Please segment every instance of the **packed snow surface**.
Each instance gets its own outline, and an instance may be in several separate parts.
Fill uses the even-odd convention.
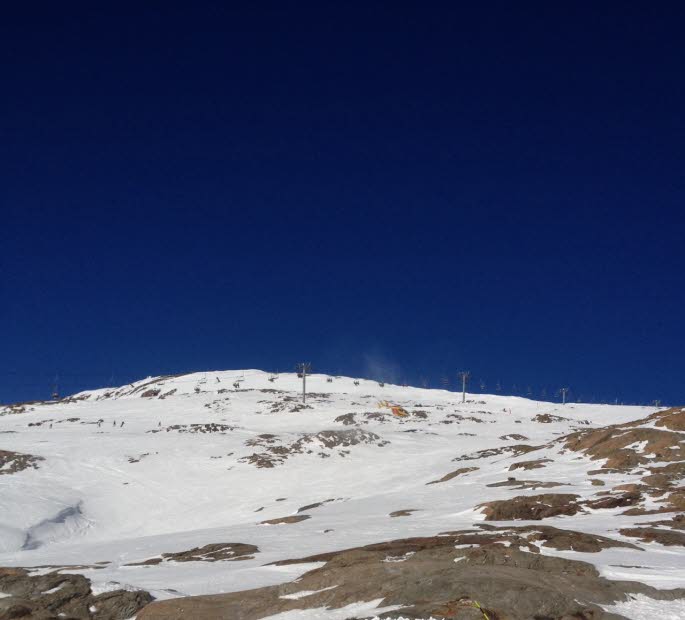
[[[661,601],[657,601],[643,595],[636,595],[629,600],[620,602],[614,605],[603,607],[607,611],[622,615],[632,620],[683,620],[685,617],[685,600]]]
[[[0,478],[0,566],[69,566],[91,579],[98,593],[117,588],[143,588],[159,598],[235,591],[292,581],[314,565],[267,566],[271,562],[388,540],[470,528],[484,519],[479,503],[547,491],[485,486],[515,477],[566,484],[553,490],[591,498],[598,492],[587,472],[603,465],[581,454],[564,450],[555,439],[574,430],[638,420],[654,412],[655,408],[538,402],[516,397],[468,394],[462,404],[462,394],[315,374],[307,377],[308,405],[301,407],[301,380],[294,374],[271,375],[254,369],[151,378],[126,386],[86,392],[55,403],[35,403],[22,408],[0,408],[0,449],[41,457],[34,465]],[[641,581],[659,588],[685,587],[685,555],[682,548],[647,544],[642,552],[614,547],[597,553],[545,552],[594,563],[606,577]],[[617,510],[588,510],[581,515],[546,519],[544,524],[625,539],[617,530],[655,519],[651,516],[624,516]],[[176,561],[161,556],[218,543],[243,543],[259,549],[237,561]],[[682,604],[638,599],[615,605],[626,617],[648,618],[649,605],[656,605],[653,618],[685,617]],[[513,462],[550,458],[549,465],[532,471],[508,471]],[[607,488],[640,479],[630,473],[603,474]],[[520,444],[541,447],[534,452],[517,456],[495,449]],[[308,610],[297,618],[342,618],[338,610]],[[479,468],[444,482],[429,484],[464,466]],[[371,601],[352,611],[358,615],[383,613]],[[304,515],[310,518],[268,525],[264,521]],[[406,416],[394,414],[388,405],[402,406]],[[536,421],[540,414],[551,414],[551,422]],[[488,448],[495,451],[479,458],[474,454]]]

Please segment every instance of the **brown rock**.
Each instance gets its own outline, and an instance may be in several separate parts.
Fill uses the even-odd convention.
[[[487,502],[477,507],[482,508],[488,521],[511,520],[539,520],[550,517],[562,515],[574,515],[581,510],[581,505],[577,503],[578,495],[572,494],[543,494],[534,496],[517,496],[510,499]]]
[[[0,475],[6,475],[13,474],[26,469],[31,468],[37,469],[39,462],[45,460],[41,457],[4,450],[0,450]]]
[[[566,618],[577,620],[606,620],[617,617],[606,613],[598,606],[624,599],[627,592],[642,593],[655,598],[671,598],[685,595],[685,590],[665,592],[632,582],[613,582],[602,578],[592,564],[508,548],[498,544],[488,544],[472,549],[454,549],[471,534],[464,534],[397,540],[279,563],[325,562],[324,566],[307,572],[294,582],[235,593],[174,599],[153,603],[138,614],[138,620],[235,620],[256,620],[281,612],[318,608],[338,609],[356,602],[383,599],[382,605],[396,605],[400,608],[383,616],[390,618],[401,616],[410,618],[449,617],[458,620],[482,620],[483,615],[474,604],[476,600],[491,620],[559,620]],[[286,595],[311,590],[310,595],[295,599],[282,598]]]
[[[612,508],[633,506],[639,502],[641,498],[641,494],[638,492],[632,492],[619,495],[611,495],[603,497],[599,499],[586,501],[584,505],[593,509],[608,509]]]
[[[429,485],[446,482],[458,476],[469,473],[475,471],[479,469],[478,467],[464,467],[453,471],[445,475],[441,478],[427,483],[425,484]]]
[[[514,471],[518,469],[529,470],[544,468],[546,463],[551,462],[551,459],[545,458],[535,460],[527,461],[523,461],[513,464],[509,467],[509,471]]]
[[[625,528],[620,530],[620,533],[625,536],[638,538],[642,541],[647,543],[654,542],[667,546],[685,546],[685,533],[679,531],[675,531],[655,528]]]
[[[302,514],[300,515],[293,515],[285,517],[266,520],[261,522],[261,524],[268,525],[291,524],[300,522],[311,518],[311,515]]]

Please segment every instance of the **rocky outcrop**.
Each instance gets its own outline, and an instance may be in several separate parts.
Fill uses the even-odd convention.
[[[0,450],[0,475],[4,475],[13,474],[26,469],[31,468],[37,469],[39,462],[45,460],[41,457],[4,450]]]
[[[685,459],[685,433],[679,432],[685,412],[673,409],[655,413],[647,418],[629,423],[576,432],[562,438],[566,448],[589,455],[593,460],[606,459],[605,468],[626,471],[639,466],[657,462],[681,462]],[[663,430],[652,427],[651,423],[664,428]]]
[[[550,481],[520,480],[512,477],[504,481],[485,485],[488,487],[498,488],[499,487],[508,487],[517,490],[535,490],[541,488],[552,488],[566,485],[562,483]]]
[[[97,595],[92,594],[89,580],[81,575],[64,575],[57,572],[33,576],[23,569],[0,569],[0,591],[9,596],[0,598],[0,620],[24,619],[29,620],[63,620],[67,618],[74,620],[126,620],[136,615],[138,611],[153,600],[149,593],[142,591],[117,590]]]
[[[194,424],[179,424],[173,425],[163,428],[154,429],[146,432],[151,433],[158,433],[164,431],[168,432],[189,433],[200,433],[204,434],[209,433],[218,433],[223,434],[235,430],[236,427],[219,423],[196,423]]]
[[[649,543],[654,542],[667,546],[685,546],[685,533],[679,531],[675,531],[657,528],[648,528],[639,527],[635,528],[625,528],[620,530],[620,533],[625,536],[638,538],[643,542]]]
[[[271,525],[292,524],[300,522],[311,518],[311,515],[301,514],[278,518],[270,519],[260,522],[263,525]]]
[[[483,503],[477,507],[482,508],[487,521],[526,520],[541,520],[545,518],[563,515],[574,515],[583,509],[577,501],[580,496],[573,494],[543,494],[532,496],[519,496],[506,500],[500,500]]]
[[[494,448],[490,448],[478,451],[474,453],[463,455],[452,460],[456,461],[461,461],[474,460],[502,455],[517,456],[540,449],[543,446],[533,446],[522,444],[516,444],[518,445],[505,446]]]
[[[509,467],[509,471],[514,471],[520,469],[526,470],[530,470],[544,468],[546,464],[552,462],[552,460],[547,458],[538,459],[526,461],[521,461],[513,464]]]
[[[379,601],[379,606],[397,606],[395,610],[381,615],[385,618],[450,618],[482,620],[484,611],[490,620],[605,620],[621,618],[606,612],[599,606],[624,599],[627,593],[640,593],[660,599],[670,599],[685,596],[685,590],[663,591],[633,582],[617,582],[604,579],[591,564],[544,555],[497,543],[498,532],[463,532],[424,538],[403,539],[278,563],[326,562],[324,566],[307,572],[295,582],[235,593],[174,599],[153,603],[139,613],[138,620],[178,620],[189,618],[196,620],[258,620],[267,616],[288,611],[316,608],[338,609],[361,601]],[[469,543],[470,548],[454,548]]]
[[[362,444],[375,445],[381,448],[390,442],[381,439],[377,434],[357,428],[339,430],[327,430],[316,433],[302,435],[296,440],[289,442],[284,441],[278,436],[270,434],[262,434],[245,442],[247,446],[261,448],[261,452],[257,452],[239,459],[240,462],[246,462],[261,468],[270,468],[283,464],[288,458],[298,454],[315,454],[323,458],[329,457],[336,449],[339,456],[346,456],[349,452],[348,448]]]
[[[126,564],[126,566],[135,566],[156,565],[166,562],[198,562],[235,561],[253,559],[255,554],[259,552],[258,546],[242,543],[214,543],[184,551],[172,553],[164,553],[157,557],[138,562]]]
[[[480,468],[476,467],[464,467],[453,471],[443,476],[442,478],[426,483],[428,485],[436,484],[446,482],[452,479],[461,475],[467,474]]]

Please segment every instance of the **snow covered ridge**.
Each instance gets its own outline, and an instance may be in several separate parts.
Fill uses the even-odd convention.
[[[59,401],[0,408],[0,567],[38,567],[21,579],[55,571],[85,575],[94,592],[110,593],[112,583],[123,592],[147,591],[159,600],[138,613],[139,620],[176,613],[174,604],[196,604],[193,595],[210,594],[211,613],[234,613],[244,590],[259,589],[261,603],[247,620],[278,614],[330,613],[343,617],[382,614],[446,618],[476,601],[494,617],[523,618],[532,610],[510,600],[521,582],[537,592],[528,601],[551,618],[592,610],[598,620],[605,608],[632,618],[640,604],[622,605],[632,594],[667,612],[683,597],[677,588],[685,587],[685,493],[685,411],[652,408],[574,404],[565,406],[513,397],[462,394],[320,375],[307,376],[307,404],[301,402],[302,381],[294,374],[271,375],[254,369],[150,378],[122,387],[84,392]],[[555,575],[572,570],[586,599],[578,603]],[[0,572],[0,614],[14,597]],[[410,586],[434,571],[436,586]],[[482,588],[496,576],[499,594]],[[625,589],[623,581],[639,582],[639,591]],[[428,603],[419,609],[419,593]]]

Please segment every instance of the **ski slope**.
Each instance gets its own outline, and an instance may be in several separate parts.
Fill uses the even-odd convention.
[[[553,492],[576,493],[584,499],[595,498],[598,491],[639,480],[637,472],[604,473],[602,489],[591,482],[601,464],[554,441],[574,430],[640,420],[655,412],[655,408],[538,402],[516,397],[468,394],[464,404],[460,393],[401,386],[315,374],[307,377],[307,408],[300,407],[301,380],[294,374],[271,375],[257,370],[211,372],[146,379],[131,385],[85,392],[55,403],[35,403],[22,408],[0,408],[0,449],[40,457],[34,466],[0,477],[0,566],[76,566],[101,592],[113,587],[143,588],[159,599],[189,595],[229,592],[292,581],[312,565],[268,566],[272,562],[387,540],[469,528],[485,519],[480,503],[546,492],[486,486],[512,477],[564,484]],[[547,549],[549,553],[594,563],[605,577],[643,582],[658,588],[685,587],[685,549],[640,542],[643,552],[614,548],[591,554]],[[636,542],[619,534],[618,530],[655,519],[654,515],[626,516],[620,508],[545,519],[544,524]],[[259,552],[241,561],[175,561],[129,566],[161,556],[224,541],[258,546]],[[534,471],[509,471],[513,462],[550,459]],[[519,444],[543,447],[523,456],[496,450]],[[478,468],[447,481],[429,485],[458,468]],[[302,521],[266,525],[264,521],[307,514]],[[409,415],[400,419],[382,403],[401,405]],[[493,448],[493,454],[474,458],[474,453]],[[544,413],[552,416],[549,422],[537,421]]]

